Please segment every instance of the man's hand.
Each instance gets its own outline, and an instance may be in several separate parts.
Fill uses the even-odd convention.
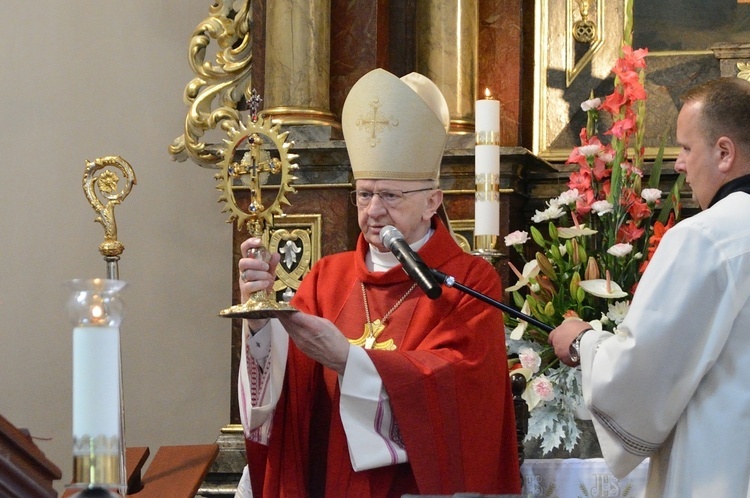
[[[577,319],[568,319],[550,332],[548,342],[553,346],[556,356],[565,364],[571,366],[577,366],[578,362],[571,361],[570,352],[570,347],[572,342],[581,332],[592,329],[591,325],[587,322]]]
[[[350,346],[349,342],[333,323],[326,319],[301,312],[279,313],[277,316],[298,348],[309,357],[340,374],[344,373]]]
[[[242,243],[240,248],[242,256],[238,263],[240,298],[242,303],[246,303],[252,294],[259,291],[267,289],[272,291],[275,278],[276,267],[280,259],[280,255],[277,253],[271,254],[269,261],[264,261],[252,257],[252,250],[262,246],[262,241],[258,238],[249,238]],[[267,323],[268,319],[248,319],[248,325],[252,331],[258,331]]]

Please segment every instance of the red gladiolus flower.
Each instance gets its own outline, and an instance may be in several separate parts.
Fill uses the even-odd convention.
[[[635,50],[630,46],[622,46],[622,56],[617,61],[613,71],[633,71],[633,70],[646,67],[645,57],[648,55],[648,49],[644,48]]]
[[[653,233],[649,239],[649,246],[647,250],[647,257],[642,263],[639,268],[639,273],[644,273],[655,252],[663,237],[669,229],[673,227],[675,223],[675,219],[674,212],[670,213],[670,214],[666,225],[657,220],[653,226]]]
[[[615,116],[618,115],[622,106],[626,104],[627,100],[624,94],[620,94],[620,93],[616,91],[606,97],[601,107],[601,109],[606,111],[610,113]]]
[[[633,132],[635,128],[635,116],[627,116],[622,119],[615,122],[612,126],[610,130],[605,133],[616,137],[622,139]]]
[[[591,205],[597,200],[593,189],[589,189],[585,191],[579,191],[579,198],[576,204],[576,214],[582,217],[586,215],[591,212]]]
[[[621,203],[626,209],[628,213],[635,222],[639,222],[650,217],[651,211],[646,202],[631,189],[627,189],[627,191],[624,191],[620,201]]]
[[[581,166],[580,170],[576,172],[572,172],[569,178],[568,187],[571,189],[577,188],[579,192],[583,192],[591,189],[592,185],[592,176],[590,167],[586,163],[586,166]]]
[[[626,224],[622,225],[618,231],[617,236],[617,243],[630,243],[640,238],[645,232],[645,228],[639,228],[633,220],[629,220]]]

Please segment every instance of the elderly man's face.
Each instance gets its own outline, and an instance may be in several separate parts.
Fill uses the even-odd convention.
[[[366,240],[381,251],[387,251],[380,239],[380,230],[387,225],[395,226],[403,235],[406,243],[412,243],[422,238],[427,232],[430,226],[430,220],[442,202],[442,191],[433,189],[433,182],[425,181],[370,180],[357,180],[355,189],[360,192],[359,201],[357,205],[359,226]],[[403,196],[398,195],[403,192]]]

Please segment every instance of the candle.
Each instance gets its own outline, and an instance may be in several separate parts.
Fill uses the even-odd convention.
[[[499,236],[499,159],[500,105],[498,101],[492,98],[489,89],[485,89],[485,99],[476,100],[475,121],[476,142],[475,149],[475,182],[476,186],[475,201],[475,237],[490,236]],[[477,249],[490,249],[487,247],[477,247]]]
[[[101,326],[79,326],[74,329],[73,336],[73,436],[78,439],[88,436],[93,437],[120,438],[120,377],[119,329],[115,327]]]
[[[489,89],[485,89],[485,99],[477,100],[475,104],[475,129],[477,133],[484,132],[492,132],[499,133],[500,129],[500,102],[492,98]]]

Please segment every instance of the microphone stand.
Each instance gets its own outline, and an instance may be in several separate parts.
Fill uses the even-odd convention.
[[[528,432],[529,408],[522,396],[527,386],[527,380],[523,374],[511,372],[510,379],[514,408],[514,416],[516,423],[517,451],[520,465],[524,462],[525,457],[524,448],[524,440]],[[456,281],[455,278],[433,268],[429,269],[439,283],[457,289],[501,310],[520,320],[525,321],[549,333],[553,328],[532,317],[487,296]]]
[[[439,283],[444,284],[449,287],[457,289],[499,309],[518,319],[533,325],[548,333],[552,331],[553,327],[543,323],[535,318],[505,304],[489,297],[479,292],[456,281],[453,276],[449,276],[442,272],[433,268],[430,268],[431,273],[435,276]]]

